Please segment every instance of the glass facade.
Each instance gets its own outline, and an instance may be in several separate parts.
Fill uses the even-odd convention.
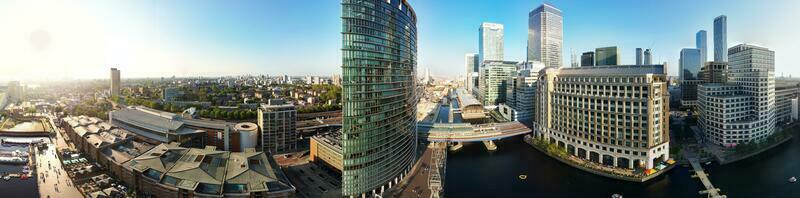
[[[595,51],[595,66],[614,65],[618,65],[620,61],[619,53],[619,49],[615,46],[610,47],[598,48]]]
[[[405,0],[342,0],[343,42],[342,52],[343,122],[342,135],[343,163],[342,194],[347,197],[364,196],[381,193],[392,185],[397,184],[413,165],[416,136],[415,110],[417,98],[414,92],[415,88],[417,43],[416,18],[414,11]]]
[[[727,33],[727,18],[724,14],[715,18],[714,21],[714,61],[723,62],[728,62]]]
[[[516,76],[517,62],[505,61],[486,61],[482,67],[479,78],[479,98],[483,104],[487,106],[496,105],[507,102],[507,91],[508,87],[512,86],[512,77]]]
[[[482,23],[479,29],[479,58],[481,63],[486,60],[500,61],[504,60],[504,46],[503,42],[504,34],[504,27],[502,24],[492,23],[488,23],[484,22],[486,23]]]
[[[695,47],[700,50],[701,55],[700,59],[702,64],[703,63],[707,61],[707,33],[705,30],[701,30],[696,33],[696,45]]]
[[[548,67],[562,67],[562,61],[563,29],[563,18],[560,10],[548,4],[543,4],[529,13],[529,19],[527,59],[529,61],[539,61],[544,63]]]

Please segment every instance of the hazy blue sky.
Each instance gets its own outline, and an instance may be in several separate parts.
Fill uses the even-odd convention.
[[[341,24],[341,6],[339,0],[181,1],[103,1],[99,0],[73,1],[12,0],[0,2],[0,66],[11,69],[0,72],[0,80],[17,79],[106,78],[111,65],[121,68],[123,77],[188,76],[211,76],[245,74],[329,75],[340,72]],[[686,0],[666,0],[644,1],[634,0],[580,1],[554,0],[549,2],[562,10],[564,17],[564,64],[569,65],[571,48],[578,53],[600,47],[615,45],[621,47],[623,64],[633,63],[635,47],[653,48],[655,62],[669,62],[670,74],[676,74],[678,54],[681,48],[694,47],[695,33],[701,29],[708,31],[709,58],[713,57],[712,19],[721,14],[728,15],[728,45],[748,43],[764,46],[776,51],[776,75],[783,73],[800,76],[800,69],[788,58],[800,53],[800,5],[799,1],[783,0],[775,1],[717,0],[698,1]],[[418,15],[419,69],[429,67],[435,76],[453,77],[464,72],[464,54],[477,51],[477,27],[482,22],[502,23],[505,27],[505,59],[517,61],[524,60],[528,12],[543,2],[531,0],[408,0]]]

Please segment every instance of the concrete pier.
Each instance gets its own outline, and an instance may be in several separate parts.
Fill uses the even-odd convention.
[[[456,151],[462,148],[463,146],[464,145],[460,142],[457,142],[453,143],[447,143],[452,145],[449,146],[449,150],[452,151]]]
[[[488,141],[483,141],[483,143],[487,149],[487,150],[491,151],[495,151],[497,148],[496,144],[491,140],[486,140]]]
[[[706,190],[699,191],[699,194],[703,195],[704,194],[712,198],[726,198],[727,196],[726,195],[722,195],[720,194],[720,190],[719,188],[715,188],[711,183],[709,177],[708,179],[708,174],[705,173],[700,164],[697,158],[690,158],[689,161],[695,173],[695,174],[691,176],[694,178],[699,178]]]

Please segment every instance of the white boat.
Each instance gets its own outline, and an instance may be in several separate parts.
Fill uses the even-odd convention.
[[[615,198],[622,198],[624,197],[620,194],[615,194],[617,193],[614,194],[610,197]]]
[[[7,181],[11,179],[11,177],[10,176],[6,176],[2,178]]]
[[[790,177],[788,181],[791,183],[795,183],[797,181],[796,177],[791,177],[791,179]]]

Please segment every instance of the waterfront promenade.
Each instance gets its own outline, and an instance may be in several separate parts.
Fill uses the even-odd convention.
[[[83,197],[78,188],[74,185],[64,169],[57,155],[56,148],[64,148],[70,146],[64,140],[62,136],[61,130],[55,129],[57,130],[55,141],[52,139],[46,150],[37,150],[36,155],[37,166],[36,169],[36,175],[38,180],[39,193],[41,197]]]

